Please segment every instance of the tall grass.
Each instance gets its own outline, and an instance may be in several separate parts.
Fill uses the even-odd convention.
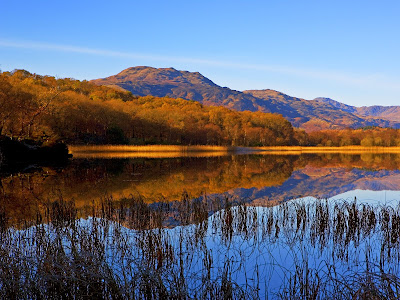
[[[225,152],[228,151],[232,151],[236,148],[228,146],[202,145],[192,145],[188,146],[172,145],[145,145],[141,146],[129,145],[105,145],[97,146],[99,145],[94,145],[76,146],[72,145],[68,147],[72,153],[81,152],[191,152],[214,151],[221,151]]]
[[[151,152],[150,151],[144,152],[137,152],[132,152],[73,152],[73,158],[85,158],[104,159],[127,158],[170,158],[193,157],[203,157],[201,158],[210,157],[215,157],[229,155],[232,153],[230,152],[226,151],[201,151],[197,152],[193,151],[183,152],[163,152],[159,151]]]
[[[36,225],[28,224],[24,230],[8,227],[6,214],[0,214],[0,299],[81,299],[85,298],[136,299],[400,299],[400,207],[372,206],[354,201],[332,202],[324,200],[287,202],[276,207],[264,208],[254,207],[236,199],[203,197],[193,200],[184,192],[181,201],[146,204],[139,198],[131,198],[118,202],[108,197],[92,207],[92,218],[76,219],[79,213],[73,203],[62,199],[47,203],[45,209],[38,211]]]
[[[345,153],[352,154],[369,152],[376,153],[400,153],[400,147],[388,147],[378,146],[368,147],[355,145],[353,146],[342,146],[338,147],[318,146],[280,146],[258,147],[252,147],[253,150],[266,151],[269,155],[272,152],[279,152],[279,153],[288,151],[293,154],[306,153],[324,153],[328,152],[333,153]]]
[[[92,145],[80,146],[73,145],[69,146],[70,153],[76,158],[137,158],[141,157],[162,158],[185,157],[212,157],[230,154],[237,151],[235,147],[225,146],[197,145],[188,146],[170,145],[148,145],[144,146],[122,145]]]

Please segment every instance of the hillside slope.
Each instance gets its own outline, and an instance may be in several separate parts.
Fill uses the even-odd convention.
[[[335,107],[345,111],[350,112],[363,117],[374,117],[396,122],[400,122],[400,106],[380,106],[376,105],[372,106],[368,106],[356,107],[344,104],[329,98],[316,98],[317,101],[332,105]]]
[[[256,103],[257,99],[250,95],[246,95],[240,92],[218,86],[210,80],[197,72],[179,71],[172,68],[159,69],[148,67],[133,67],[124,70],[116,75],[101,79],[90,81],[99,85],[104,85],[122,88],[133,93],[134,95],[143,96],[150,95],[160,97],[166,97],[179,98],[197,101],[203,104],[215,106],[216,105],[239,110],[260,111],[270,112],[268,108],[258,107]]]
[[[116,75],[101,79],[91,80],[95,84],[121,88],[140,96],[150,95],[154,96],[179,98],[197,101],[205,105],[222,106],[241,111],[245,110],[277,113],[281,114],[295,126],[311,131],[323,129],[341,129],[349,127],[355,128],[367,126],[393,127],[400,128],[400,107],[393,107],[389,108],[381,107],[372,108],[366,107],[358,108],[341,103],[328,98],[319,98],[312,100],[307,100],[290,96],[270,89],[260,90],[250,90],[241,92],[217,85],[209,79],[197,72],[179,71],[173,68],[156,68],[141,66],[126,69]]]

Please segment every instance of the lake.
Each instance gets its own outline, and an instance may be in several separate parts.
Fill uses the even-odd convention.
[[[63,166],[30,167],[24,172],[15,173],[3,171],[1,179],[2,203],[0,219],[4,223],[2,248],[9,261],[24,262],[23,268],[33,278],[41,273],[30,274],[44,262],[34,262],[28,258],[36,255],[48,247],[63,257],[72,270],[71,253],[88,245],[101,248],[103,255],[90,258],[91,264],[98,259],[110,267],[113,278],[128,298],[144,298],[149,291],[142,289],[145,281],[154,285],[150,293],[159,297],[184,292],[190,297],[207,298],[230,296],[234,298],[288,299],[325,298],[346,299],[350,294],[356,299],[368,299],[374,295],[395,300],[399,295],[400,229],[400,155],[389,153],[309,153],[300,155],[286,152],[233,154],[229,152],[194,152],[181,154],[173,153],[80,153]],[[102,285],[99,289],[103,298],[110,290]],[[85,237],[86,244],[72,238],[75,234]],[[137,285],[130,293],[126,288],[135,281]],[[66,281],[64,270],[57,281]],[[184,290],[174,290],[179,282]],[[94,272],[103,272],[103,267],[98,267]],[[21,276],[20,283],[25,283],[26,276]],[[74,206],[69,206],[69,200],[74,200]],[[78,283],[67,281],[72,287]],[[47,254],[49,259],[55,260],[54,256]],[[77,276],[79,270],[70,271]],[[53,204],[56,199],[63,204]]]
[[[382,201],[399,198],[397,193],[400,189],[400,155],[371,153],[353,154],[334,153],[320,154],[286,155],[284,151],[273,155],[259,155],[252,154],[232,155],[225,153],[199,152],[201,153],[187,153],[185,157],[178,153],[129,153],[125,155],[136,156],[127,158],[119,153],[86,154],[78,154],[66,166],[29,168],[28,172],[5,174],[1,177],[1,190],[6,198],[2,203],[15,219],[21,217],[25,218],[36,209],[37,205],[62,196],[66,200],[75,200],[78,209],[90,205],[91,201],[110,195],[116,200],[133,195],[143,197],[147,203],[156,202],[162,199],[169,201],[179,200],[185,190],[191,198],[195,198],[205,194],[211,196],[221,195],[241,198],[254,205],[269,206],[293,199],[308,196],[319,198],[337,198],[362,197],[376,198]]]

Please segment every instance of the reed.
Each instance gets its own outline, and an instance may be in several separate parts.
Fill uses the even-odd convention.
[[[85,298],[114,299],[349,299],[400,299],[400,206],[373,206],[355,201],[290,201],[275,207],[262,208],[251,206],[241,199],[204,197],[193,199],[184,191],[181,201],[147,204],[139,197],[131,197],[120,201],[107,197],[93,204],[92,216],[86,219],[77,219],[78,212],[73,202],[60,199],[46,203],[44,209],[38,212],[37,223],[22,230],[7,226],[7,216],[2,212],[0,235],[0,299],[81,299]],[[277,257],[284,254],[285,260],[293,260],[291,265],[280,265]],[[280,280],[278,287],[269,289],[278,276]],[[317,257],[321,257],[320,263],[314,264]]]
[[[127,158],[169,158],[192,157],[215,157],[228,155],[232,153],[228,151],[209,151],[204,151],[196,152],[198,151],[180,152],[171,152],[173,151],[165,152],[156,151],[152,152],[148,151],[144,152],[98,152],[73,152],[73,158],[85,158],[104,159]]]
[[[269,154],[277,152],[278,153],[289,151],[293,154],[298,153],[296,154],[305,153],[324,153],[328,152],[333,153],[390,153],[400,153],[400,147],[383,147],[379,146],[369,147],[355,145],[353,146],[330,147],[324,146],[325,147],[313,146],[281,146],[259,147],[252,147],[253,150],[265,151]]]
[[[93,153],[100,152],[184,152],[230,152],[235,150],[235,147],[226,146],[204,145],[192,145],[188,146],[172,145],[146,145],[142,146],[130,145],[87,145],[81,146],[72,145],[68,146],[70,153],[74,154],[78,153],[87,152]]]

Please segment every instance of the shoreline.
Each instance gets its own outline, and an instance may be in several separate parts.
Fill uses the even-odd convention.
[[[400,146],[389,147],[379,146],[368,147],[355,145],[353,146],[341,146],[337,147],[317,146],[280,146],[258,147],[253,147],[253,149],[259,149],[260,151],[273,152],[283,152],[306,153],[352,153],[356,154],[359,153],[400,153]]]
[[[221,154],[225,153],[234,154],[290,154],[313,153],[351,153],[355,154],[360,153],[400,153],[400,147],[387,147],[377,146],[373,147],[355,146],[328,147],[314,146],[276,146],[254,147],[228,146],[202,145],[191,145],[187,146],[175,145],[105,145],[68,145],[69,153],[77,156],[90,154],[94,155],[98,154],[107,153],[121,154],[123,153],[142,154],[139,156],[145,156],[144,153],[172,153],[176,154],[183,153],[204,153],[217,153]]]

